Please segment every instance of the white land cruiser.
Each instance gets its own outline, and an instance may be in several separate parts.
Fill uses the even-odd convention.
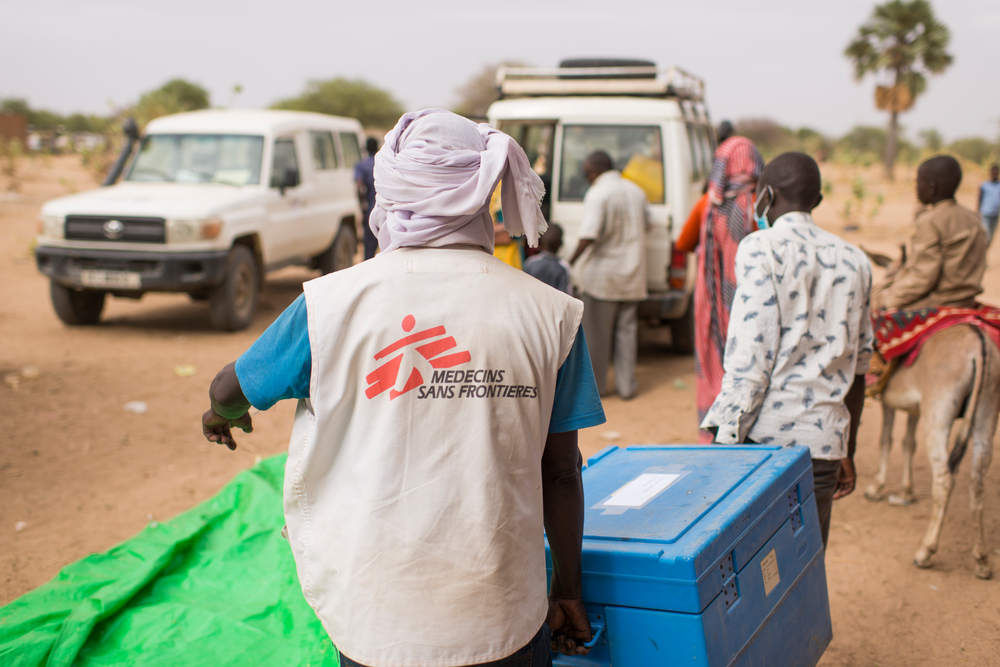
[[[120,172],[135,140],[140,142],[121,183],[53,200],[43,205],[36,254],[38,268],[51,279],[51,298],[57,315],[68,324],[94,324],[99,320],[107,294],[135,299],[150,291],[183,292],[209,303],[210,324],[221,330],[240,330],[252,322],[263,272],[294,264],[304,264],[328,273],[353,264],[361,215],[352,168],[361,159],[362,127],[356,120],[309,113],[262,110],[212,110],[178,114],[151,121],[141,139],[134,132],[116,168]],[[113,183],[117,176],[114,169],[106,184]]]
[[[655,226],[646,234],[648,300],[640,306],[640,316],[651,321],[670,324],[674,348],[688,352],[694,350],[693,289],[696,274],[694,256],[672,250],[675,241],[710,172],[716,136],[704,103],[704,81],[677,68],[659,69],[652,62],[592,59],[563,61],[558,68],[500,68],[496,75],[501,98],[487,111],[490,124],[511,135],[522,146],[545,183],[548,195],[542,206],[547,219],[563,227],[565,234],[562,252],[567,260],[576,248],[584,195],[588,187],[581,164],[590,152],[600,149],[609,153],[617,169],[644,189],[650,201]]]

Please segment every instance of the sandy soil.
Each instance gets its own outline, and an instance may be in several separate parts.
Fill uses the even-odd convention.
[[[289,401],[255,418],[255,433],[242,436],[236,453],[205,442],[199,432],[199,420],[214,371],[240,354],[301,290],[301,282],[315,275],[299,268],[269,276],[257,318],[249,330],[231,335],[209,330],[206,306],[175,295],[151,295],[138,302],[112,299],[100,327],[67,329],[56,318],[49,304],[47,281],[35,270],[31,252],[39,207],[46,199],[94,185],[73,157],[26,163],[21,198],[0,197],[0,281],[8,287],[0,304],[0,377],[19,374],[32,365],[39,376],[0,390],[0,605],[51,579],[66,564],[132,536],[151,520],[163,521],[209,497],[244,467],[285,449],[294,409]],[[967,506],[968,478],[960,474],[933,570],[919,570],[911,564],[930,511],[929,470],[922,449],[916,457],[916,504],[905,509],[867,502],[859,491],[835,505],[827,564],[835,638],[821,664],[827,667],[865,665],[1000,665],[1000,580],[976,580],[971,550],[973,531]],[[659,332],[645,332],[641,351],[638,398],[628,403],[612,398],[605,403],[609,423],[580,434],[585,456],[611,444],[692,442],[696,438],[693,359],[672,354]],[[914,207],[912,171],[893,184],[884,183],[876,168],[824,168],[833,188],[817,215],[820,223],[871,249],[889,253],[905,238]],[[886,199],[879,215],[856,232],[843,232],[842,208],[858,176]],[[870,482],[877,466],[878,405],[870,404],[862,425],[857,459],[860,489]],[[996,569],[1000,570],[1000,465],[987,476],[987,536]],[[988,271],[986,300],[1000,304],[1000,270]],[[971,205],[980,174],[968,174],[959,199]],[[138,417],[123,410],[126,401],[146,401],[149,413]],[[894,452],[890,490],[899,490],[899,451]],[[196,367],[195,376],[179,377],[174,369],[184,363]],[[1000,244],[990,252],[992,267],[1000,265]]]

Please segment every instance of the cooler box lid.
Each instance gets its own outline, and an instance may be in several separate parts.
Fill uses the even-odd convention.
[[[801,521],[800,505],[812,492],[811,458],[807,447],[739,446],[651,446],[609,447],[590,459],[583,473],[586,512],[583,550],[584,596],[585,602],[695,613],[701,612],[786,521]]]

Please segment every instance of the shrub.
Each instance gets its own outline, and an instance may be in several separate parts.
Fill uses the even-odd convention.
[[[19,176],[19,168],[21,159],[24,153],[24,149],[19,139],[15,138],[5,138],[0,135],[0,172],[7,178],[7,192],[16,192],[20,191],[21,182]]]
[[[996,159],[997,151],[997,146],[983,138],[979,137],[970,137],[956,140],[948,146],[948,151],[960,157],[980,165],[984,165],[989,161]]]
[[[402,105],[389,93],[363,80],[348,80],[341,77],[329,80],[316,80],[310,81],[305,91],[300,96],[276,102],[271,108],[313,112],[357,118],[365,127],[384,128],[391,128],[404,112]]]
[[[770,119],[764,118],[740,119],[735,125],[736,134],[746,137],[755,143],[765,160],[769,160],[784,152],[797,151],[808,153],[820,161],[826,160],[832,152],[832,143],[822,134],[810,128],[802,128],[795,130],[785,127]]]

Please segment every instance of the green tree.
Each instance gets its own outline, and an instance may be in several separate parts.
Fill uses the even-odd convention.
[[[485,118],[490,105],[499,98],[499,92],[496,82],[496,72],[500,66],[519,67],[525,66],[518,62],[509,61],[498,64],[487,64],[477,73],[456,89],[460,101],[453,110],[457,114],[476,119]]]
[[[880,127],[856,126],[837,141],[837,151],[841,159],[849,163],[859,163],[866,166],[878,162],[880,156],[884,156],[888,139],[886,130]],[[897,154],[908,162],[918,157],[918,153],[908,141],[900,137],[897,141]]]
[[[0,114],[8,114],[23,115],[27,118],[31,116],[32,111],[27,100],[22,98],[6,98],[0,100]]]
[[[936,152],[940,151],[944,143],[943,137],[941,135],[936,129],[927,129],[919,132],[918,135],[926,149],[932,152]]]
[[[977,164],[983,165],[993,157],[995,146],[986,139],[979,137],[968,137],[959,139],[951,143],[948,148],[950,152]]]
[[[855,80],[859,81],[869,74],[885,74],[891,77],[897,96],[885,105],[890,113],[884,157],[887,178],[892,179],[894,162],[897,154],[898,114],[911,106],[913,101],[926,90],[927,74],[941,74],[952,62],[954,58],[946,51],[950,38],[949,29],[936,19],[931,4],[926,0],[893,0],[876,6],[870,19],[860,27],[855,38],[846,48],[844,55],[854,62]]]
[[[832,151],[832,144],[826,137],[811,128],[803,127],[796,130],[783,126],[768,118],[749,118],[738,120],[735,125],[736,133],[753,141],[766,161],[788,151],[798,151],[810,154],[820,161],[827,159]]]
[[[390,129],[404,112],[402,105],[388,92],[360,79],[354,80],[337,78],[328,80],[314,80],[309,82],[305,91],[297,97],[278,101],[271,108],[313,112],[355,118],[368,128]]]
[[[210,104],[210,99],[208,91],[197,84],[178,78],[169,81],[159,88],[143,94],[135,105],[128,111],[128,115],[133,116],[141,129],[149,122],[158,117],[166,115],[209,108]]]
[[[7,98],[0,101],[0,113],[21,115],[25,116],[28,124],[37,128],[44,128],[48,129],[53,128],[63,123],[63,117],[49,111],[32,108],[26,99],[18,98]]]

